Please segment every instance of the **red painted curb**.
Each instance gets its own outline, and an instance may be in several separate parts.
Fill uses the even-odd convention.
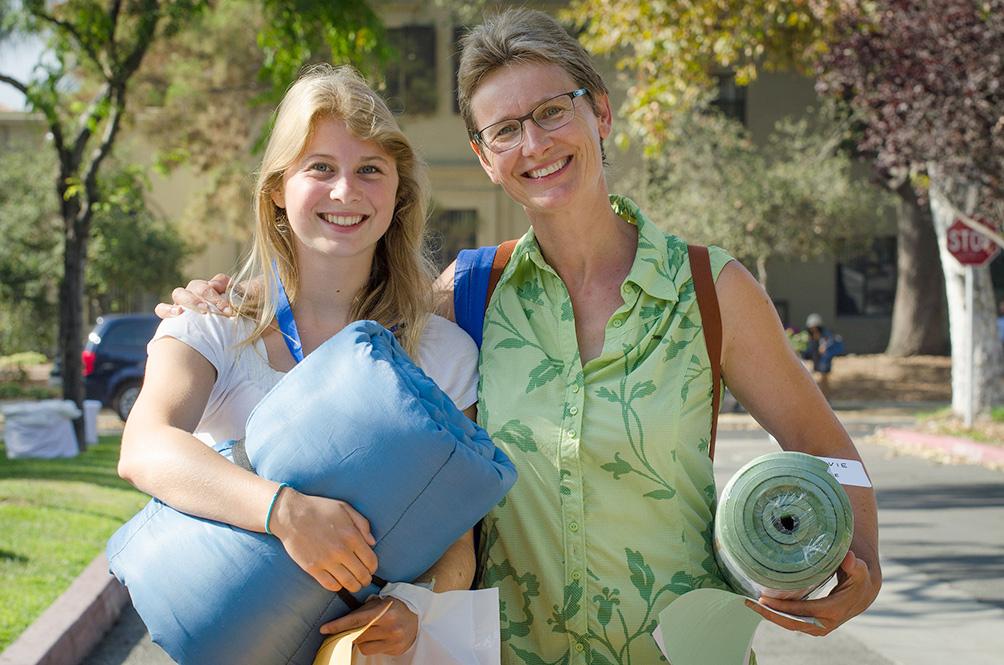
[[[128,593],[108,571],[108,561],[103,553],[96,557],[66,591],[0,655],[0,665],[78,665],[97,644],[118,618],[129,598]]]
[[[983,444],[967,439],[952,436],[931,434],[906,429],[892,428],[886,428],[879,431],[878,434],[899,445],[910,448],[939,452],[977,464],[1004,466],[1004,447]]]

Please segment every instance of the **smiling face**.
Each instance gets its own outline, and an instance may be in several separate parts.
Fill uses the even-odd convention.
[[[523,123],[523,140],[519,146],[501,153],[494,153],[480,145],[471,144],[488,176],[527,210],[527,214],[550,214],[570,210],[597,195],[607,197],[600,144],[611,132],[611,116],[608,98],[601,94],[595,100],[595,113],[586,96],[574,100],[575,118],[565,126],[547,132],[529,119]],[[545,100],[577,89],[579,85],[558,64],[522,63],[497,68],[485,77],[471,97],[471,108],[478,130],[505,119],[518,118],[529,113]]]
[[[317,252],[328,256],[372,258],[378,242],[390,226],[393,217],[398,183],[398,174],[394,160],[376,142],[359,139],[350,133],[345,122],[338,118],[324,117],[315,121],[312,133],[301,154],[284,173],[282,187],[272,193],[272,201],[285,211],[295,238],[298,255],[304,258],[304,252]]]

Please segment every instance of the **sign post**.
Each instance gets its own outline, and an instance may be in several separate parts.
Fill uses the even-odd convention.
[[[969,319],[967,341],[967,375],[966,406],[964,414],[964,425],[968,428],[972,426],[974,418],[975,394],[975,374],[974,370],[975,352],[974,269],[988,264],[1000,253],[1000,247],[987,236],[966,224],[960,219],[956,219],[947,230],[946,237],[948,250],[965,268],[965,305]],[[991,229],[995,228],[987,220],[976,217],[977,222]]]

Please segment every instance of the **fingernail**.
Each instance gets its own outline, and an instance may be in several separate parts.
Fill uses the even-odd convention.
[[[203,314],[208,313],[208,306],[204,303],[199,303],[197,306],[198,310]]]
[[[233,310],[231,306],[227,305],[223,307],[223,313],[229,316],[233,314]]]
[[[181,314],[183,310],[184,309],[180,306],[173,306],[171,309],[171,313],[177,315]]]

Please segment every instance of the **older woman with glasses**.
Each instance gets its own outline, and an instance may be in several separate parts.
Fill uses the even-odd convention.
[[[708,448],[713,435],[713,376],[685,241],[656,227],[631,199],[608,193],[602,144],[612,131],[613,118],[607,89],[584,49],[549,16],[519,8],[489,18],[465,37],[458,78],[460,107],[473,150],[487,175],[524,209],[531,228],[516,245],[484,313],[478,419],[516,464],[521,480],[484,521],[480,537],[480,585],[499,587],[502,604],[503,663],[655,663],[662,658],[651,636],[657,614],[677,596],[695,587],[726,587],[712,553],[711,534],[716,490]],[[745,406],[788,450],[859,460],[855,447],[789,346],[768,295],[741,265],[721,249],[711,247],[710,266],[722,318],[721,377]],[[780,611],[817,617],[821,627],[792,621],[753,606],[766,618],[789,629],[822,635],[863,611],[874,601],[880,586],[876,507],[872,489],[848,487],[856,523],[852,546],[838,573],[838,584],[825,598],[805,601],[763,600]],[[194,283],[175,299],[189,305],[216,298],[206,283]],[[453,289],[453,265],[438,280],[444,292]],[[452,299],[445,298],[444,314],[453,317]]]

